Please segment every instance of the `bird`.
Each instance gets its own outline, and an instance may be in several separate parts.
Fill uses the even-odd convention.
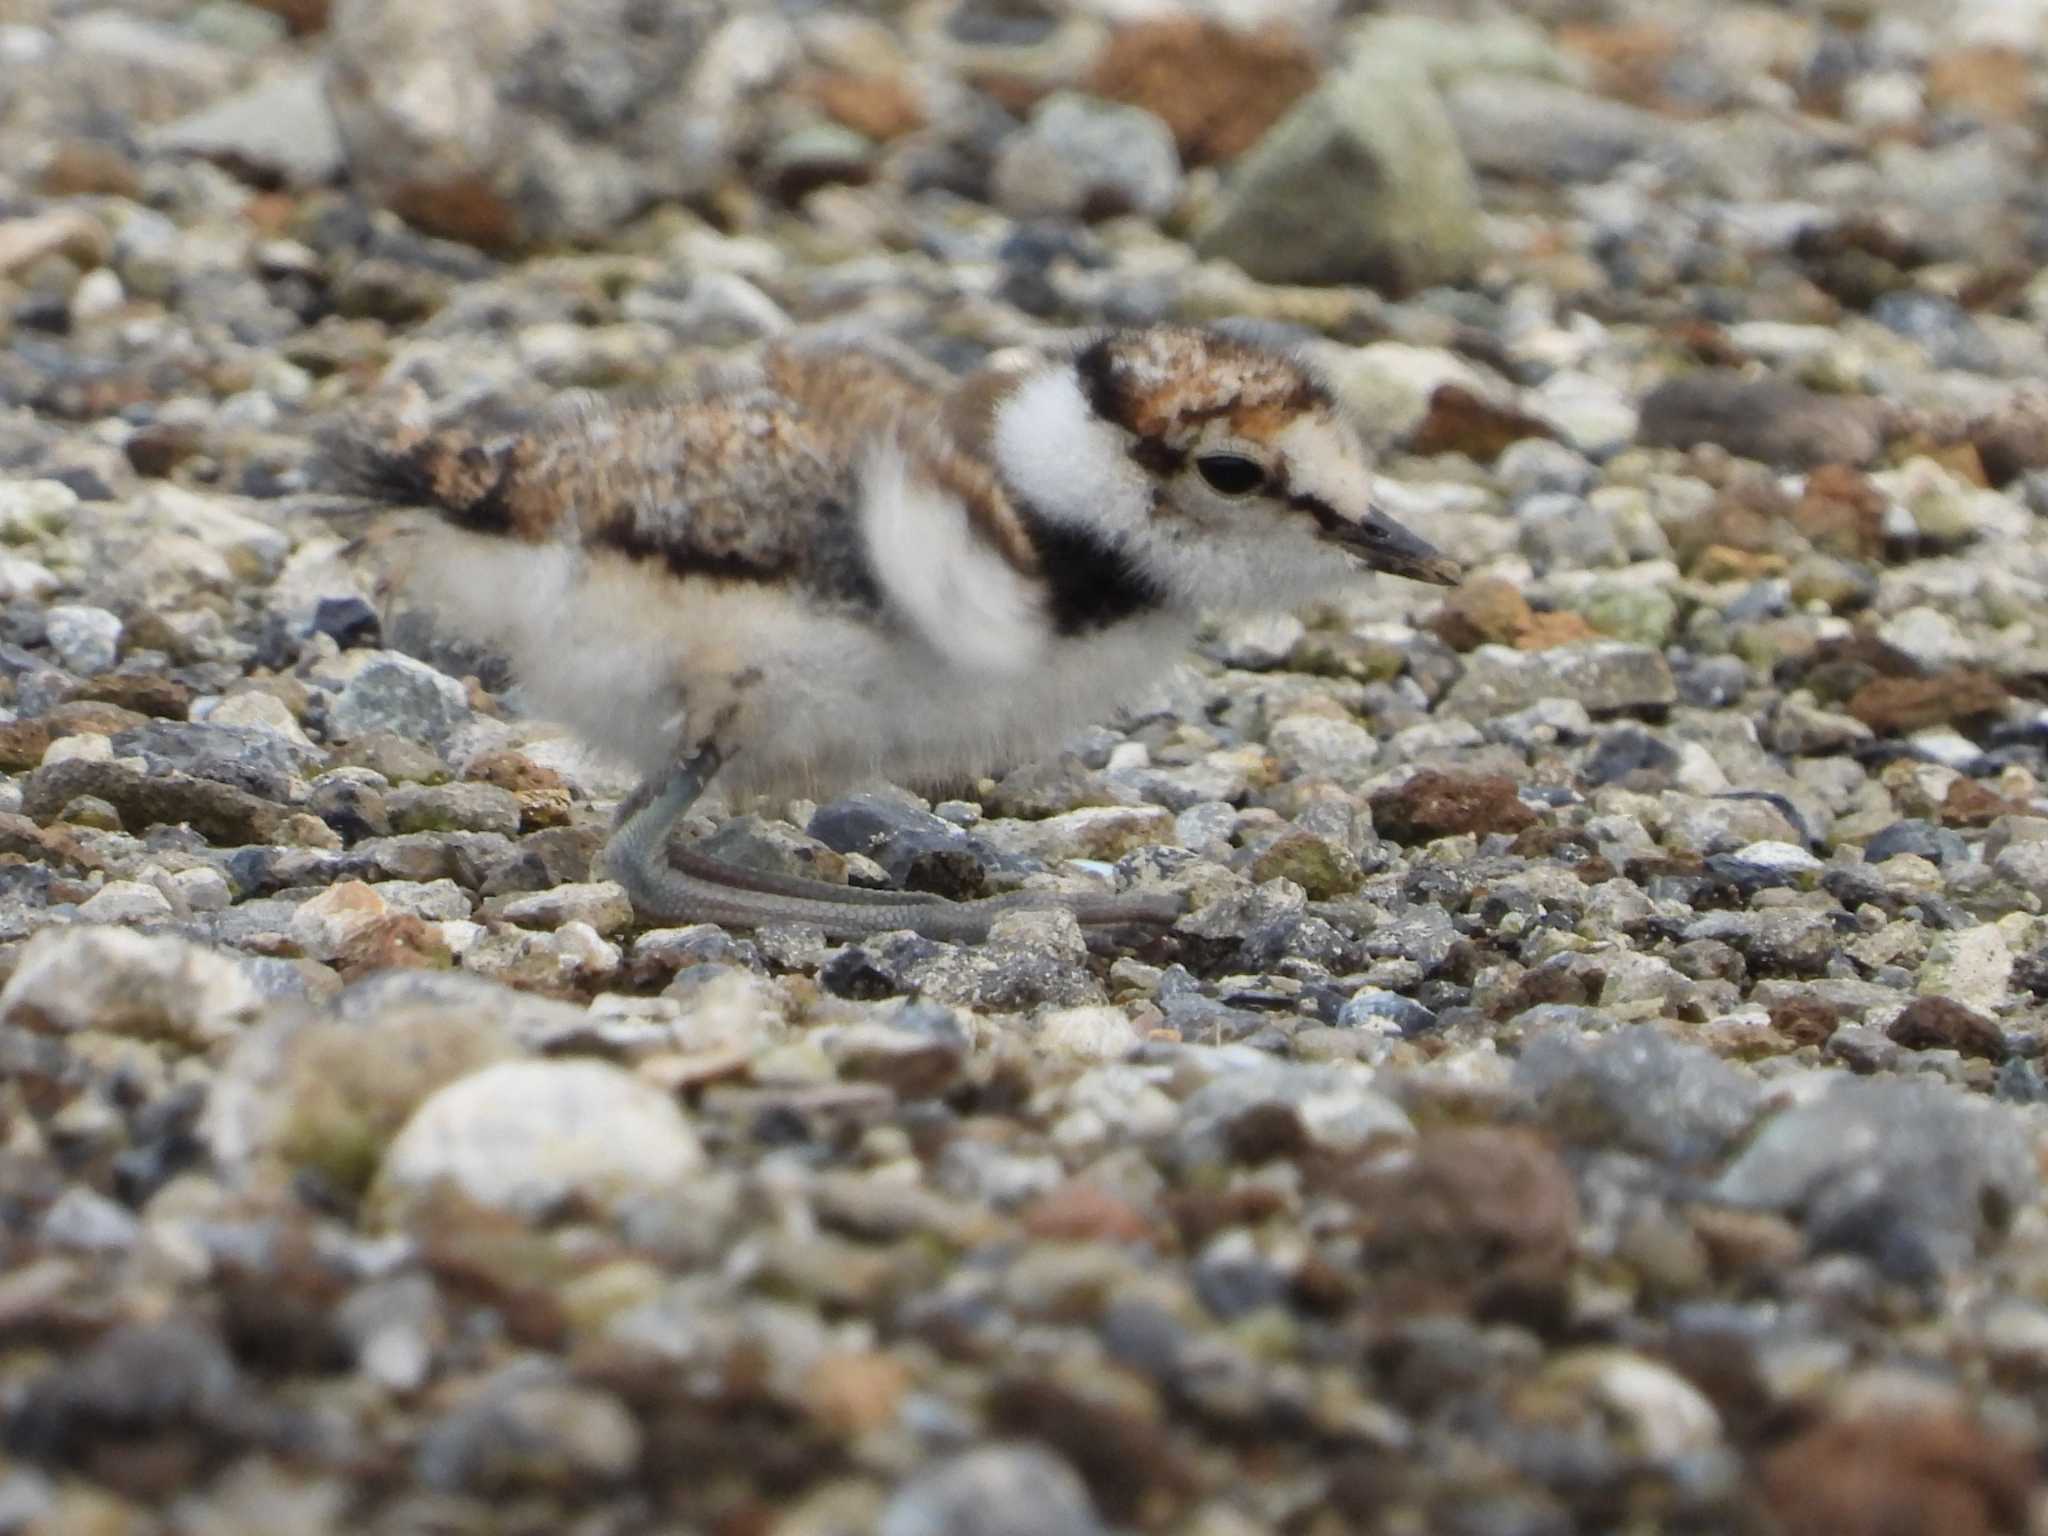
[[[817,794],[867,781],[959,778],[1038,757],[1153,687],[1190,647],[1205,616],[1282,612],[1333,596],[1365,570],[1455,586],[1460,566],[1379,508],[1363,437],[1311,365],[1295,352],[1208,327],[1157,325],[1093,332],[1023,361],[1004,355],[961,377],[935,379],[882,347],[839,339],[780,339],[674,397],[629,401],[577,396],[510,423],[348,424],[324,444],[330,484],[347,504],[388,517],[389,589],[507,660],[529,706],[640,773],[615,822],[602,861],[645,919],[742,927],[809,922],[835,940],[900,929],[973,943],[1005,912],[1048,904],[1042,891],[955,902],[926,893],[866,890],[736,867],[669,842],[679,820],[712,785],[742,796]],[[1143,893],[1062,900],[1083,924],[1170,923],[1179,898]]]

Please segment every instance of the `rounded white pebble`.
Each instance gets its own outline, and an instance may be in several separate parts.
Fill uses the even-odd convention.
[[[704,1165],[701,1143],[673,1099],[625,1070],[593,1059],[503,1061],[447,1085],[423,1102],[390,1146],[380,1169],[372,1201],[384,1216],[397,1220],[438,1186],[448,1183],[479,1205],[537,1220],[575,1198],[603,1209],[671,1187]]]

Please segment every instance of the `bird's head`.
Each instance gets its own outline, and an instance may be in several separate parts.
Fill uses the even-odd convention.
[[[1232,611],[1284,610],[1327,595],[1362,568],[1447,586],[1460,580],[1459,566],[1375,506],[1372,477],[1359,435],[1309,369],[1285,353],[1198,328],[1156,327],[1107,334],[1021,380],[997,406],[992,424],[994,454],[1005,479],[1038,516],[1097,533],[1172,600],[1185,606]]]

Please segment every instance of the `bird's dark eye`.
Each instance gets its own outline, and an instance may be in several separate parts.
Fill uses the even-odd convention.
[[[1197,469],[1206,484],[1220,494],[1233,497],[1248,495],[1259,488],[1265,481],[1265,471],[1259,463],[1242,455],[1214,454],[1197,459]]]

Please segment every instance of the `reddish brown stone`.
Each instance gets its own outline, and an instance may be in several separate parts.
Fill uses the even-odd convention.
[[[0,723],[0,769],[15,772],[33,769],[41,763],[55,736],[49,721],[38,718],[28,718]]]
[[[186,427],[157,424],[140,428],[129,436],[122,448],[128,460],[138,474],[155,478],[167,477],[183,462],[198,453],[203,445],[198,431]]]
[[[1939,813],[1939,820],[1947,826],[1975,828],[1987,827],[2004,815],[2030,815],[2029,807],[2004,797],[1979,781],[1968,779],[1957,779],[1949,786]]]
[[[453,955],[436,927],[412,914],[395,913],[371,922],[349,936],[334,961],[336,970],[346,981],[387,969],[448,969],[454,965]]]
[[[522,830],[530,831],[567,825],[571,819],[572,797],[568,782],[557,772],[534,762],[522,754],[508,749],[488,753],[471,763],[465,777],[503,788],[515,796],[520,805]]]
[[[1598,639],[1598,632],[1580,615],[1574,613],[1538,611],[1530,605],[1516,586],[1499,578],[1479,578],[1459,586],[1444,601],[1431,620],[1431,626],[1445,643],[1460,651],[1470,651],[1483,644],[1508,644],[1523,650],[1541,650]]]
[[[1886,1032],[1893,1042],[1909,1049],[1953,1049],[1965,1056],[2000,1062],[2010,1050],[2002,1031],[1995,1022],[1947,996],[1933,995],[1916,998],[1900,1013]]]
[[[1844,557],[1866,559],[1878,555],[1884,547],[1883,523],[1887,499],[1865,473],[1846,465],[1825,465],[1813,471],[1798,502],[1791,508],[1791,522],[1819,551]]]
[[[83,847],[72,834],[61,827],[40,827],[30,818],[10,813],[0,813],[0,854],[29,862],[53,864],[61,868],[88,870],[104,867],[104,860]]]
[[[922,104],[908,85],[899,77],[839,71],[815,74],[805,84],[805,91],[821,110],[844,126],[877,142],[887,142],[923,128],[926,118]]]
[[[1533,611],[1526,625],[1513,638],[1515,648],[1526,651],[1540,651],[1565,646],[1581,644],[1602,638],[1600,632],[1583,616],[1574,612],[1560,611]]]
[[[82,700],[116,706],[141,716],[180,720],[187,719],[194,694],[190,687],[160,675],[142,674],[102,673],[86,680],[79,691]]]
[[[1957,669],[1931,677],[1879,677],[1864,684],[1848,699],[1847,711],[1875,731],[1882,733],[1905,733],[2004,712],[2008,698],[2007,689],[1990,674],[1972,669]]]
[[[1424,770],[1397,787],[1379,792],[1370,800],[1377,831],[1391,841],[1414,844],[1456,834],[1517,833],[1539,820],[1535,812],[1519,800],[1515,782],[1504,775],[1483,775]]]
[[[521,233],[519,216],[515,208],[486,183],[473,177],[450,183],[411,183],[395,189],[387,200],[392,210],[420,229],[487,250],[505,250],[517,244]]]
[[[332,0],[252,0],[258,7],[278,15],[285,20],[293,34],[301,36],[321,31],[327,26]]]
[[[1467,1308],[1492,1316],[1548,1317],[1562,1303],[1576,1252],[1578,1209],[1572,1177],[1547,1138],[1520,1128],[1476,1127],[1425,1131],[1412,1161],[1373,1169],[1354,1189],[1364,1224],[1364,1269],[1375,1290],[1397,1308]]]
[[[1514,442],[1532,438],[1555,436],[1547,424],[1534,416],[1494,402],[1456,384],[1439,384],[1430,397],[1427,413],[1409,439],[1408,450],[1423,457],[1457,452],[1483,464],[1491,464]]]
[[[1771,1027],[1794,1046],[1824,1046],[1840,1026],[1840,1015],[1832,1005],[1817,997],[1796,997],[1787,999],[1773,1006],[1769,1014]]]
[[[1484,644],[1511,644],[1530,622],[1534,611],[1517,586],[1506,580],[1491,577],[1468,580],[1446,597],[1429,623],[1440,639],[1457,651],[1468,652]]]
[[[1243,32],[1206,19],[1176,17],[1138,24],[1119,30],[1098,62],[1089,87],[1096,94],[1144,108],[1168,123],[1185,161],[1192,165],[1232,159],[1249,148],[1315,84],[1320,70],[1315,55],[1283,25]]]
[[[1820,1424],[1768,1454],[1761,1469],[1766,1499],[1779,1524],[1780,1536],[2017,1536],[2028,1528],[2028,1506],[2038,1480],[2025,1452],[1958,1413],[1883,1414]]]
[[[1597,93],[1656,110],[1667,102],[1666,80],[1688,39],[1682,30],[1656,22],[1631,22],[1618,24],[1596,23],[1567,24],[1558,29],[1557,44],[1587,62],[1590,87]]]
[[[1070,1180],[1033,1201],[1022,1213],[1024,1228],[1035,1238],[1074,1241],[1145,1242],[1157,1236],[1151,1222],[1128,1203],[1096,1185],[1080,1180]]]
[[[1977,453],[1985,481],[2003,487],[2028,471],[2048,468],[2048,398],[2032,392],[2017,395],[1970,424],[1968,431],[1969,441]]]

